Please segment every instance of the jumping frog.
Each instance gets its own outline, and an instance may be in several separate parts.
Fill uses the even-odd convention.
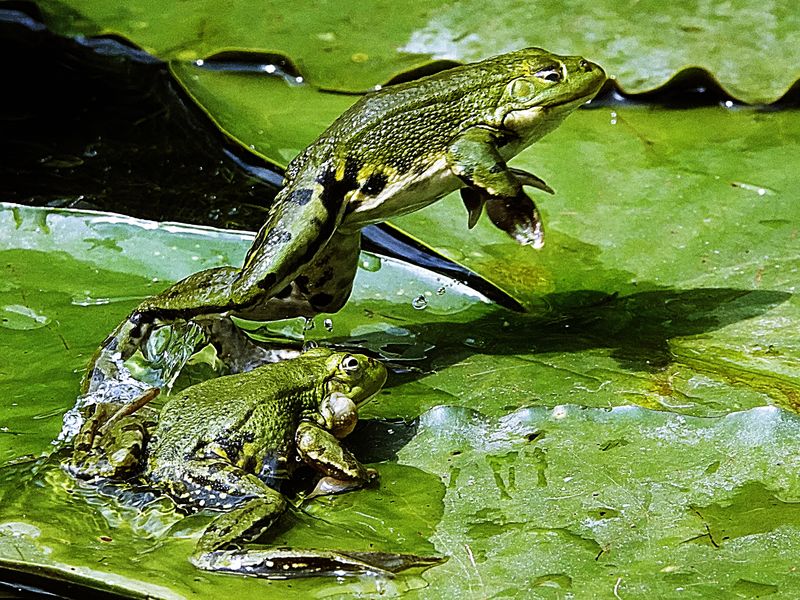
[[[458,67],[410,82],[386,87],[361,98],[288,165],[283,184],[241,267],[226,266],[197,272],[141,303],[104,343],[104,348],[125,358],[140,347],[154,325],[207,316],[230,314],[263,321],[339,311],[350,295],[360,247],[360,231],[364,226],[421,209],[458,188],[468,212],[467,226],[474,227],[484,208],[492,223],[521,244],[538,248],[544,243],[541,219],[534,203],[523,190],[526,185],[552,194],[552,189],[534,174],[508,166],[505,162],[555,128],[571,112],[595,96],[607,78],[601,67],[580,57],[555,55],[538,48],[528,48]]]
[[[308,465],[323,475],[324,487],[338,491],[361,487],[377,478],[377,472],[364,466],[338,441],[352,431],[358,419],[357,408],[379,391],[387,376],[382,363],[365,356],[316,348],[288,361],[265,365],[253,371],[211,379],[181,391],[161,408],[156,425],[141,427],[143,420],[134,414],[124,416],[98,428],[96,423],[104,417],[88,419],[77,437],[75,453],[68,469],[82,478],[115,477],[107,457],[116,455],[120,478],[130,476],[136,462],[146,483],[166,492],[180,507],[193,511],[208,509],[221,512],[208,526],[199,541],[191,562],[203,569],[275,577],[332,573],[379,573],[435,563],[438,559],[372,552],[360,553],[241,546],[265,532],[288,507],[285,497],[267,484],[289,477],[299,464]],[[131,458],[133,450],[143,451],[137,462]],[[102,437],[113,432],[106,445]],[[118,442],[134,445],[116,447]]]

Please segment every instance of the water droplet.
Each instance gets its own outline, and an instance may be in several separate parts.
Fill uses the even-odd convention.
[[[475,348],[483,348],[485,345],[485,341],[471,337],[467,337],[469,338],[464,339],[463,344],[468,347]]]
[[[777,192],[769,188],[755,184],[737,181],[734,181],[730,183],[734,187],[740,188],[747,191],[752,192],[759,196],[773,195]]]
[[[37,312],[29,307],[21,305],[7,305],[0,308],[0,326],[11,329],[18,330],[32,330],[47,326],[50,322],[50,318]]]
[[[323,321],[324,326],[327,331],[332,332],[333,330],[333,323],[332,319],[328,318]]]
[[[308,318],[304,318],[304,323],[303,330],[304,332],[312,330],[315,328],[315,323],[313,317],[306,317]]]
[[[444,295],[446,292],[446,286],[442,286],[436,291],[437,295]]]
[[[424,295],[419,295],[412,300],[412,307],[418,310],[423,310],[428,306],[428,302]]]
[[[382,263],[381,258],[375,255],[367,253],[362,253],[360,262],[359,267],[369,272],[376,272],[381,269]]]

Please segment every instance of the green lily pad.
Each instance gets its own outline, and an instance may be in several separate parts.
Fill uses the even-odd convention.
[[[431,587],[415,595],[429,599],[465,595],[517,598],[521,591],[532,597],[552,598],[647,597],[758,597],[776,592],[778,597],[792,597],[797,590],[795,571],[800,543],[800,480],[797,475],[800,438],[798,416],[767,406],[716,418],[693,418],[638,408],[590,409],[572,404],[553,408],[524,408],[493,420],[474,410],[437,407],[422,416],[418,436],[400,453],[400,462],[439,474],[446,483],[445,513],[434,540],[454,553],[448,563],[427,573]]]
[[[210,598],[220,593],[307,594],[400,594],[448,597],[456,594],[511,595],[524,588],[551,595],[599,595],[617,587],[619,594],[665,596],[684,586],[742,593],[789,586],[788,565],[796,550],[797,452],[797,416],[771,405],[790,405],[788,393],[797,389],[796,301],[778,277],[763,289],[711,280],[711,286],[681,289],[653,286],[611,297],[602,285],[545,296],[549,309],[522,316],[494,307],[454,282],[387,259],[364,254],[352,302],[307,333],[307,339],[371,349],[394,369],[385,391],[362,411],[362,418],[390,419],[369,447],[384,450],[380,487],[313,502],[304,513],[289,515],[279,543],[363,548],[371,543],[383,549],[448,556],[446,564],[389,582],[310,580],[289,584],[199,573],[186,560],[204,518],[177,520],[164,500],[143,512],[77,484],[52,464],[32,470],[29,463],[5,467],[0,480],[0,558],[29,569],[34,565],[93,584],[113,572],[113,585],[132,592]],[[60,415],[74,400],[83,363],[99,341],[142,296],[197,268],[241,260],[251,235],[132,220],[108,215],[5,206],[0,216],[4,276],[0,299],[6,306],[23,306],[50,319],[45,327],[7,330],[0,338],[7,377],[1,378],[0,455],[5,463],[48,453],[60,426]],[[734,518],[752,502],[765,512],[749,526]],[[417,426],[390,421],[420,416]],[[608,287],[620,281],[608,270]]]
[[[145,512],[72,480],[52,460],[45,463],[24,462],[29,458],[49,455],[61,426],[61,414],[74,404],[83,367],[100,341],[145,295],[160,290],[171,281],[204,267],[241,261],[254,234],[149,222],[107,214],[39,209],[4,204],[0,213],[0,256],[4,271],[0,303],[26,315],[43,315],[47,320],[43,327],[6,326],[0,340],[0,350],[4,357],[0,390],[0,476],[0,566],[28,571],[39,564],[46,573],[115,591],[123,590],[160,597],[188,596],[215,597],[220,588],[246,590],[253,580],[200,573],[188,561],[196,535],[207,521],[199,517],[183,520],[175,517],[166,500],[149,505]],[[413,468],[389,464],[376,466],[383,476],[380,486],[333,498],[318,499],[288,519],[277,543],[290,546],[437,554],[428,540],[440,516],[443,491],[439,478]],[[491,308],[480,296],[458,283],[390,259],[364,254],[353,297],[376,303],[402,321],[419,311],[412,305],[418,290],[447,287],[448,293],[429,300],[431,313],[453,316],[469,310]],[[383,584],[377,580],[255,583],[282,594],[305,595],[321,587],[341,593],[375,593],[385,585],[401,591],[425,583],[413,575]],[[332,342],[338,323],[314,328],[317,339],[324,333]],[[365,327],[376,319],[356,308],[349,319],[360,318]],[[376,532],[375,522],[386,524]]]
[[[541,252],[519,246],[483,218],[471,232],[466,229],[466,213],[456,193],[426,209],[391,221],[399,228],[459,264],[467,266],[507,292],[536,314],[551,314],[549,319],[505,317],[487,320],[486,333],[476,336],[474,326],[442,328],[430,343],[451,348],[457,331],[464,347],[485,345],[507,357],[508,367],[539,377],[538,369],[523,357],[531,351],[576,349],[557,340],[570,326],[587,340],[578,346],[605,353],[609,363],[601,368],[596,355],[577,370],[614,371],[620,358],[653,372],[619,388],[613,386],[592,398],[615,405],[622,399],[646,406],[669,408],[692,413],[743,408],[763,402],[763,394],[786,407],[800,407],[800,372],[796,361],[800,348],[796,291],[798,206],[792,195],[799,169],[789,166],[799,153],[800,122],[794,113],[707,108],[684,111],[656,111],[636,106],[577,111],[555,132],[517,157],[512,163],[539,174],[558,191],[553,197],[533,191],[544,217],[546,243]],[[254,75],[212,72],[192,66],[173,66],[173,72],[199,103],[220,118],[217,124],[233,137],[279,164],[304,146],[352,100]],[[750,400],[735,398],[695,401],[696,373],[746,385]],[[312,106],[320,121],[307,119],[305,128],[282,132],[262,91],[272,89],[281,110]],[[518,343],[504,338],[504,321],[511,330],[522,326],[537,332],[534,340]],[[425,344],[399,344],[405,353],[423,356]],[[586,389],[605,389],[605,377],[584,379]],[[563,355],[555,362],[573,371],[576,355]],[[447,393],[459,404],[466,402],[458,389],[447,389]],[[265,124],[259,135],[254,134],[255,123]]]
[[[327,1],[303,8],[273,1],[213,3],[194,3],[190,12],[181,2],[140,0],[120,6],[96,0],[39,0],[50,28],[65,35],[120,35],[162,59],[196,60],[226,51],[241,50],[281,54],[291,59],[314,86],[343,91],[365,91],[408,69],[423,66],[432,59],[471,61],[525,46],[541,46],[558,53],[581,54],[605,66],[627,92],[654,90],[686,67],[703,67],[712,73],[732,95],[748,103],[768,103],[780,98],[798,78],[800,17],[793,2],[782,0],[756,7],[746,0],[709,5],[699,1],[677,4],[648,0],[623,9],[615,3],[591,1],[574,2],[568,9],[559,4],[522,4],[508,0],[431,4],[379,0],[345,5]]]
[[[322,92],[311,86],[291,84],[281,78],[262,73],[217,71],[182,62],[172,62],[169,70],[191,97],[222,131],[248,149],[278,165],[285,166],[308,145],[340,114],[357,100],[356,96],[339,95]]]
[[[372,448],[382,479],[379,487],[319,500],[286,517],[279,543],[440,554],[450,560],[419,575],[384,580],[272,582],[198,572],[186,561],[204,517],[178,520],[163,500],[141,510],[76,484],[54,465],[19,462],[51,451],[63,411],[72,406],[83,366],[99,342],[141,298],[200,268],[241,261],[252,236],[98,215],[4,206],[0,212],[0,466],[0,565],[52,573],[117,592],[157,597],[290,596],[442,597],[794,597],[800,531],[798,466],[800,387],[800,304],[798,298],[797,114],[716,108],[676,111],[625,107],[580,111],[514,162],[539,174],[559,192],[554,196],[536,195],[548,231],[543,251],[520,248],[483,220],[470,232],[457,195],[395,223],[514,294],[531,312],[520,316],[494,307],[456,282],[364,253],[353,299],[342,312],[318,320],[305,339],[375,351],[394,371],[382,393],[361,412],[380,432],[359,445]],[[725,18],[698,15],[698,8],[637,5],[643,14],[607,18],[596,5],[568,13],[495,6],[490,28],[481,11],[429,6],[376,24],[368,41],[360,28],[303,35],[305,24],[264,18],[271,31],[289,23],[282,35],[267,38],[247,7],[205,6],[224,15],[202,21],[172,5],[42,3],[52,28],[74,34],[120,33],[172,62],[171,71],[200,106],[235,140],[283,165],[355,98],[323,93],[316,86],[361,90],[432,57],[470,59],[528,43],[589,55],[617,74],[624,88],[648,90],[685,64],[702,64],[744,98],[773,100],[795,78],[796,16],[787,3],[754,9],[736,1],[716,8]],[[284,52],[314,86],[288,85],[281,79],[203,70],[185,61],[231,48]],[[337,18],[347,19],[363,7],[337,6]],[[481,19],[481,40],[470,35],[469,19]],[[396,24],[404,33],[400,43],[387,30]]]

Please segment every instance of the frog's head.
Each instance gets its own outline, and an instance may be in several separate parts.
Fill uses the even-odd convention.
[[[321,348],[308,351],[305,356],[317,354],[325,360],[325,368],[326,374],[319,412],[323,420],[322,425],[338,438],[344,437],[352,431],[358,419],[357,408],[378,392],[386,381],[387,373],[385,368],[379,361],[361,354],[336,352]]]
[[[496,81],[501,90],[490,124],[515,133],[527,143],[531,143],[556,127],[571,112],[594,97],[608,78],[600,66],[578,56],[561,56],[552,54],[540,48],[528,48],[497,57],[497,67],[504,75]]]

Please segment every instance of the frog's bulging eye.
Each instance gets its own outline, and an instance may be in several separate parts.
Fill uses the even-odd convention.
[[[358,359],[352,356],[347,356],[341,361],[341,366],[344,371],[351,372],[357,371],[361,367]]]
[[[534,75],[538,78],[549,82],[556,83],[562,81],[563,77],[561,70],[553,67],[541,70]]]

